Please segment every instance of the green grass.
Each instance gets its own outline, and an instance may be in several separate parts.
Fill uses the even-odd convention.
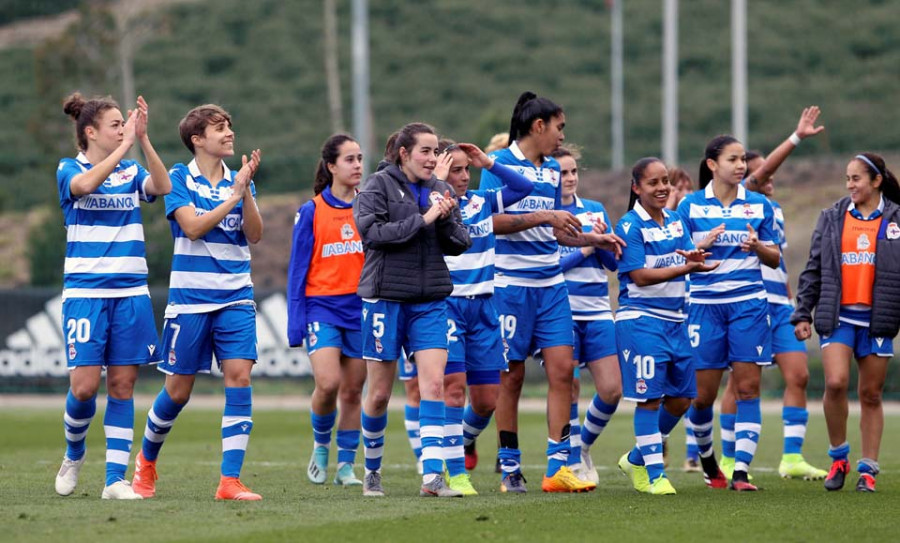
[[[780,456],[780,422],[776,416],[766,416],[754,479],[765,490],[751,495],[705,489],[699,474],[682,474],[683,436],[679,426],[672,438],[672,467],[668,472],[679,493],[673,497],[638,496],[613,464],[632,441],[630,409],[622,409],[595,447],[593,455],[601,477],[600,489],[588,495],[544,495],[538,491],[544,463],[545,426],[543,414],[523,414],[521,432],[525,471],[532,492],[524,496],[509,496],[498,493],[498,477],[491,470],[495,449],[492,435],[480,442],[481,463],[472,475],[481,496],[457,500],[418,499],[418,481],[399,412],[392,412],[388,431],[384,474],[387,499],[363,499],[359,490],[309,485],[304,472],[311,445],[308,413],[258,409],[242,480],[265,497],[261,503],[218,503],[213,500],[220,457],[219,412],[189,408],[179,419],[159,459],[158,498],[143,502],[110,502],[99,500],[104,467],[101,422],[99,413],[88,437],[88,456],[76,494],[65,499],[54,494],[53,481],[62,450],[60,405],[51,410],[6,410],[0,417],[4,429],[0,456],[0,540],[7,541],[318,541],[558,541],[562,535],[571,540],[637,541],[664,537],[668,540],[829,541],[891,540],[895,534],[894,519],[898,507],[900,450],[896,416],[888,416],[883,444],[878,494],[865,496],[852,491],[854,477],[842,493],[826,493],[819,482],[782,481],[774,471]],[[826,466],[824,422],[820,413],[812,412],[806,458],[820,466]],[[853,452],[859,452],[855,419],[850,421]],[[146,406],[138,406],[136,435],[140,435]]]

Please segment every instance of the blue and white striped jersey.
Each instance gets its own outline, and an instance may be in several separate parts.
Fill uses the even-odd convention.
[[[143,295],[148,295],[144,236],[140,206],[140,200],[151,202],[156,198],[145,193],[145,182],[150,179],[149,173],[136,161],[122,160],[107,179],[91,194],[76,197],[71,194],[70,185],[73,178],[91,169],[92,165],[82,152],[75,158],[62,158],[57,169],[57,180],[60,206],[62,210],[67,234],[63,298],[113,298]]]
[[[691,277],[690,303],[707,304],[721,304],[753,299],[763,299],[767,296],[762,280],[761,263],[755,253],[741,251],[741,245],[748,237],[747,225],[751,225],[756,231],[761,243],[769,245],[778,241],[772,204],[764,196],[747,190],[741,184],[737,188],[737,197],[728,207],[723,206],[713,193],[713,181],[702,191],[696,191],[686,196],[678,206],[678,210],[695,244],[701,241],[718,225],[725,224],[725,231],[718,236],[714,244],[709,250],[712,254],[709,260],[722,262],[715,270]]]
[[[496,274],[495,279],[497,286],[513,285],[531,287],[542,287],[558,284],[564,281],[559,264],[558,244],[550,224],[544,224],[516,233],[496,236]],[[515,204],[506,208],[505,213],[519,215],[539,211],[560,209],[560,171],[558,161],[547,156],[539,169],[524,157],[517,144],[513,142],[508,148],[495,151],[492,155],[498,163],[507,165],[534,183],[534,188],[530,194]],[[480,189],[500,189],[503,185],[499,178],[488,171],[482,171]]]
[[[459,199],[459,205],[464,225],[468,230],[473,245],[463,254],[456,256],[445,256],[445,261],[450,272],[453,285],[452,296],[470,296],[494,293],[495,254],[495,237],[493,231],[493,214],[502,213],[504,209],[500,190],[467,190],[465,195]]]
[[[615,257],[609,252],[597,250],[590,257],[584,258],[581,248],[559,245],[560,262],[566,282],[573,319],[577,321],[598,320],[613,320],[611,309],[609,297],[609,287],[606,269],[616,270]],[[571,205],[563,205],[562,209],[570,212],[578,218],[584,232],[590,232],[597,221],[610,225],[609,218],[603,205],[599,202],[580,198],[576,194]]]
[[[166,210],[174,240],[174,251],[168,301],[165,316],[171,318],[184,313],[206,313],[237,303],[253,303],[253,285],[251,279],[250,249],[243,231],[243,202],[238,203],[219,224],[199,239],[191,242],[174,218],[174,211],[185,206],[193,207],[197,216],[207,213],[232,196],[233,177],[238,173],[230,170],[223,162],[225,177],[215,186],[202,176],[195,160],[187,165],[177,164],[169,171],[172,184],[172,192],[165,196]],[[255,198],[255,186],[251,180],[250,189]]]
[[[644,268],[656,269],[683,265],[686,260],[676,250],[692,250],[694,246],[683,219],[678,213],[663,209],[664,225],[660,226],[638,202],[632,210],[625,214],[616,226],[616,233],[627,243],[619,263],[618,274],[620,287],[616,320],[625,320],[648,316],[676,322],[685,321],[685,304],[686,279],[683,275],[665,282],[643,287],[638,286],[630,279],[629,272]],[[691,277],[692,284],[697,278]]]
[[[769,303],[783,305],[792,305],[790,297],[788,293],[788,281],[789,279],[784,258],[784,252],[788,246],[785,231],[785,223],[783,211],[780,205],[775,200],[769,199],[774,211],[777,240],[782,252],[778,268],[773,269],[763,265],[761,268],[763,280]]]

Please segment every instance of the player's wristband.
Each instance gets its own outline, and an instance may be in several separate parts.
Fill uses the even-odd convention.
[[[788,139],[795,147],[799,145],[802,140],[801,139],[794,131]]]

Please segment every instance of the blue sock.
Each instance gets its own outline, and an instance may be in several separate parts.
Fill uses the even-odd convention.
[[[691,409],[691,421],[700,456],[706,458],[713,454],[713,439],[712,435],[713,427],[713,408],[709,407],[704,409]]]
[[[336,441],[338,449],[338,465],[345,464],[351,464],[355,463],[355,459],[360,440],[360,430],[341,430],[337,430]]]
[[[877,476],[880,471],[880,468],[878,462],[874,460],[866,458],[863,458],[858,461],[857,466],[857,471],[861,474],[868,474],[873,477]]]
[[[828,456],[832,458],[833,461],[841,461],[839,460],[847,461],[849,456],[850,450],[850,446],[848,442],[844,442],[843,444],[836,447],[830,446],[828,452]]]
[[[444,429],[442,445],[442,456],[448,473],[451,477],[465,473],[465,465],[463,443],[463,422],[464,408],[445,406],[445,412]]]
[[[581,436],[582,447],[590,448],[604,430],[610,419],[617,409],[617,404],[606,404],[596,393],[586,412],[584,423],[581,427]]]
[[[441,401],[421,400],[419,409],[420,417],[420,432],[422,448],[421,457],[423,464],[423,476],[428,476],[434,474],[441,474],[443,470],[442,444],[443,440],[445,412],[445,404]]]
[[[414,453],[417,460],[421,459],[422,448],[420,430],[420,408],[406,405],[404,411],[404,423],[411,449]]]
[[[672,415],[666,410],[664,406],[659,407],[658,422],[658,427],[663,439],[666,439],[681,419],[681,417]]]
[[[79,460],[85,455],[85,440],[90,423],[96,411],[96,395],[88,400],[82,402],[75,397],[70,389],[67,395],[64,416],[64,429],[67,448],[65,456],[69,459],[75,461]]]
[[[145,459],[152,462],[158,458],[159,452],[178,415],[186,404],[178,404],[172,401],[164,386],[157,396],[148,414],[142,445],[142,452]]]
[[[639,466],[644,466],[644,461],[643,456],[640,451],[640,450],[636,444],[628,453],[628,462],[634,465]]]
[[[104,418],[104,428],[107,449],[106,456],[106,487],[124,479],[129,462],[131,449],[133,441],[134,411],[134,399],[122,400],[108,396],[106,410]]]
[[[760,398],[748,400],[738,400],[735,427],[736,446],[735,451],[735,471],[747,471],[756,451],[761,431],[761,417]]]
[[[388,420],[387,412],[377,417],[370,417],[363,410],[362,415],[362,432],[365,454],[365,467],[366,471],[377,471],[381,469],[384,445],[384,435]]]
[[[732,414],[720,413],[720,432],[722,444],[722,456],[733,458],[735,457],[735,428],[736,414]]]
[[[476,413],[469,404],[465,409],[463,419],[463,431],[464,445],[471,445],[489,424],[491,419],[490,415],[484,417]]]
[[[634,414],[634,431],[638,448],[648,472],[649,479],[651,483],[664,475],[662,448],[662,439],[659,427],[659,413],[655,410],[636,408]]]
[[[314,437],[314,446],[320,447],[330,448],[332,430],[335,424],[337,413],[336,409],[330,413],[323,415],[319,415],[310,410],[311,421]]]
[[[566,464],[572,466],[581,463],[581,430],[578,412],[578,402],[571,403],[570,412],[570,452]]]
[[[239,478],[253,424],[252,419],[252,387],[225,387],[225,404],[222,421],[222,431],[221,429],[223,454],[221,465],[221,476]]]
[[[699,460],[699,451],[693,427],[690,418],[693,407],[692,405],[684,416],[686,452],[686,459],[695,461]]]
[[[567,460],[570,455],[570,445],[568,436],[565,436],[558,442],[548,438],[548,444],[546,453],[548,460],[546,472],[546,477],[553,477],[559,470],[559,469],[566,465]]]
[[[783,454],[802,454],[802,447],[804,442],[809,416],[808,412],[805,408],[785,406],[782,411],[782,415],[784,431],[784,443]]]

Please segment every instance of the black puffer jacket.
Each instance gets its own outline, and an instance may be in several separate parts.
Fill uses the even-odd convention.
[[[362,297],[414,303],[443,299],[452,293],[453,287],[443,255],[460,255],[471,246],[471,240],[464,225],[458,208],[447,218],[426,226],[422,215],[431,206],[420,207],[415,193],[409,188],[405,174],[395,165],[390,165],[369,176],[364,183],[353,205],[354,218],[365,248],[365,260],[357,293]],[[434,178],[418,183],[425,194],[436,192],[442,195],[447,191],[454,193],[450,186],[443,182]]]
[[[812,236],[809,259],[805,269],[799,277],[797,306],[791,317],[791,323],[812,322],[819,335],[829,335],[838,327],[841,295],[841,243],[844,221],[851,199],[846,196],[833,206],[822,211]],[[871,323],[869,331],[872,337],[895,337],[900,329],[900,206],[885,198],[882,225],[876,247],[875,274]],[[815,317],[810,317],[815,307]]]

